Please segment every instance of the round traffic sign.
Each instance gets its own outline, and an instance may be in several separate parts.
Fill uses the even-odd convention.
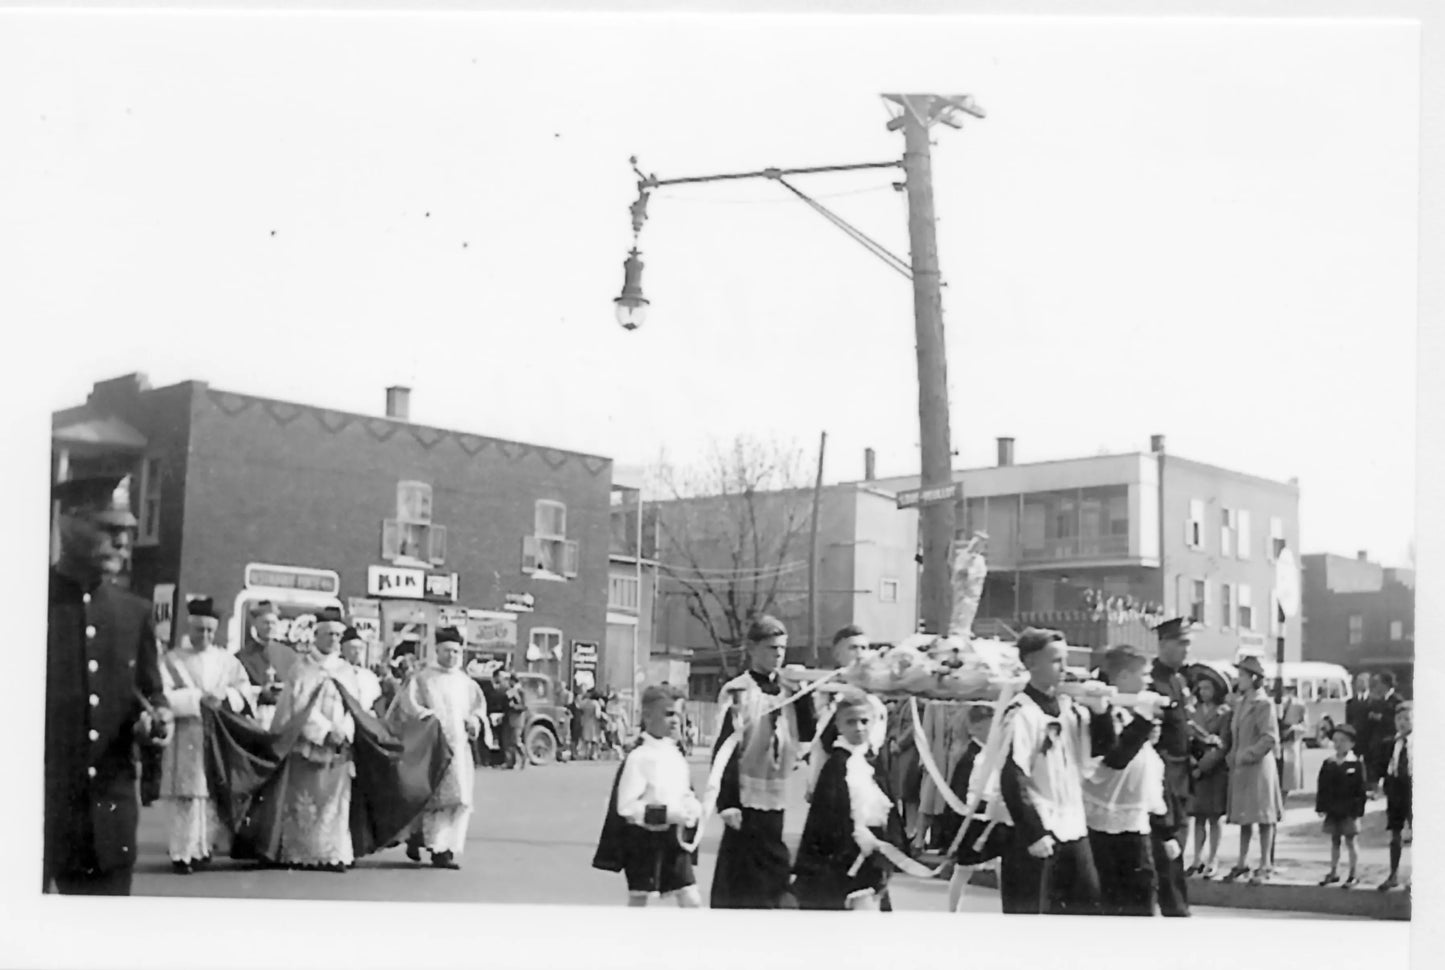
[[[1287,618],[1292,618],[1300,611],[1300,581],[1298,564],[1292,552],[1287,548],[1281,550],[1277,558],[1275,573],[1275,599],[1280,609]]]

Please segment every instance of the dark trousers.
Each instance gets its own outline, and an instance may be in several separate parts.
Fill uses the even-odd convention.
[[[1169,859],[1164,847],[1165,840],[1156,834],[1150,838],[1158,882],[1158,898],[1161,915],[1168,917],[1190,917],[1187,883],[1182,850],[1185,844],[1185,836],[1177,831],[1172,834],[1181,849],[1180,856],[1173,860]]]
[[[724,828],[717,856],[709,904],[711,909],[756,909],[797,908],[797,901],[789,891],[791,857],[783,838],[784,812],[743,808],[741,824],[738,829]]]
[[[106,872],[76,873],[57,874],[54,883],[56,892],[60,894],[126,896],[130,895],[133,871],[129,867]]]
[[[1082,838],[1067,842],[1056,842],[1052,855],[1044,859],[1035,858],[1028,853],[1027,846],[1016,840],[1002,857],[1000,869],[1000,888],[1003,912],[1025,914],[1095,915],[1099,912],[1100,884],[1088,840]]]
[[[1111,834],[1090,830],[1089,841],[1098,875],[1100,888],[1100,910],[1103,915],[1128,916],[1153,916],[1156,899],[1157,885],[1154,853],[1149,835],[1134,833]]]

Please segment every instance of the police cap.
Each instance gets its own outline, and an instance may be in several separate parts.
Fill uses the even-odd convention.
[[[137,526],[137,521],[131,510],[130,499],[130,476],[90,476],[67,480],[56,484],[52,490],[52,498],[59,503],[61,513],[69,515],[89,513],[99,522],[133,528]]]

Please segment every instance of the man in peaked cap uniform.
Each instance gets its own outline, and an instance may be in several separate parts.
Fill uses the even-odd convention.
[[[162,689],[150,603],[114,585],[128,558],[136,520],[130,509],[129,479],[116,476],[73,479],[55,486],[52,494],[59,505],[59,556],[49,573],[44,813],[44,890],[70,894],[129,895],[136,850],[136,832],[139,810],[134,746],[138,743],[168,744],[173,725]]]
[[[1187,809],[1192,790],[1190,754],[1190,714],[1192,698],[1183,670],[1188,661],[1191,620],[1185,616],[1164,621],[1155,628],[1159,641],[1159,653],[1152,667],[1150,690],[1168,699],[1170,703],[1160,714],[1159,737],[1155,748],[1165,764],[1165,799],[1168,819],[1174,830],[1174,838],[1180,846],[1186,844],[1188,821]],[[1163,916],[1185,917],[1190,915],[1182,855],[1172,860],[1156,852],[1155,865],[1158,876],[1158,892],[1160,911]]]

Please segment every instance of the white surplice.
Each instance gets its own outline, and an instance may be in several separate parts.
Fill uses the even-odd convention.
[[[181,648],[167,652],[161,666],[166,699],[175,718],[175,732],[171,743],[163,750],[161,793],[169,808],[168,852],[174,862],[192,862],[230,851],[231,833],[221,822],[206,781],[204,752],[205,748],[201,706],[205,697],[226,702],[235,713],[242,713],[249,678],[240,662],[224,649],[213,646],[200,651],[190,647],[188,640]]]
[[[354,860],[349,821],[352,780],[354,776],[351,744],[355,736],[355,723],[342,701],[341,688],[355,698],[360,694],[354,668],[335,653],[293,665],[277,704],[273,728],[281,732],[316,698],[300,730],[299,740],[287,758],[281,796],[280,844],[276,861],[303,866],[351,864]],[[345,739],[340,745],[330,739],[334,728]]]
[[[434,716],[453,753],[453,757],[441,782],[428,803],[419,823],[424,845],[434,853],[448,852],[460,857],[465,847],[467,829],[472,814],[475,769],[467,725],[480,732],[491,747],[491,731],[485,697],[478,684],[460,669],[429,666],[409,679],[396,700],[392,715],[411,720]]]

